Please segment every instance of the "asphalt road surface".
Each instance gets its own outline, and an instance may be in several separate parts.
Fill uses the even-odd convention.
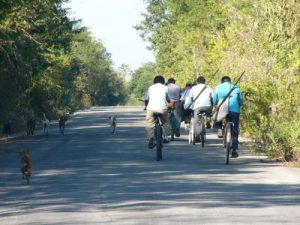
[[[66,123],[65,135],[60,135],[57,124],[52,124],[49,131],[49,136],[42,135],[40,130],[36,136],[15,139],[0,145],[0,225],[77,225],[120,224],[137,225],[222,224],[255,224],[259,225],[272,224],[300,224],[300,169],[282,167],[282,165],[252,154],[247,150],[248,146],[242,143],[239,158],[230,161],[230,165],[225,165],[225,153],[215,133],[210,132],[207,137],[207,146],[202,150],[199,144],[189,145],[187,139],[187,132],[182,129],[182,135],[173,142],[163,146],[163,161],[156,162],[155,151],[147,149],[147,142],[145,138],[145,113],[141,107],[101,107],[76,113],[72,119]],[[21,178],[18,151],[26,147],[30,148],[33,165],[33,172],[30,186]],[[108,120],[109,115],[117,115],[117,133],[111,136]]]

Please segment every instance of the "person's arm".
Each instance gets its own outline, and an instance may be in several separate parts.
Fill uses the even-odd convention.
[[[244,102],[244,99],[242,94],[239,88],[238,89],[238,101],[240,106],[242,106]]]
[[[145,111],[149,102],[149,89],[150,89],[149,87],[144,97],[144,103],[145,107],[144,109]]]
[[[189,96],[191,100],[192,103],[194,100],[193,88],[192,88],[189,93]]]
[[[211,106],[213,106],[213,91],[210,87],[210,94],[209,95]]]
[[[183,94],[183,90],[179,85],[179,100],[180,100]]]
[[[217,86],[214,92],[213,90],[212,98],[213,106],[215,106],[216,107],[218,103],[219,99],[218,98],[218,88]]]
[[[171,102],[170,95],[169,97],[168,89],[166,89],[165,98],[168,103]]]

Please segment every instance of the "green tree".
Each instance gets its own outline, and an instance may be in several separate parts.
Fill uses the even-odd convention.
[[[285,0],[244,0],[234,1],[230,0],[220,1],[211,0],[207,1],[187,0],[149,0],[147,10],[144,16],[144,20],[137,28],[143,37],[151,43],[151,48],[156,52],[157,70],[161,73],[176,77],[180,82],[197,76],[199,72],[207,76],[219,68],[222,75],[226,74],[235,79],[240,72],[246,70],[246,75],[240,85],[242,89],[248,93],[242,116],[243,132],[251,135],[256,141],[259,148],[271,155],[288,160],[296,158],[300,151],[299,108],[299,71],[299,22],[300,2]],[[276,112],[271,113],[269,107],[274,105]]]
[[[153,80],[156,75],[156,66],[154,63],[148,62],[150,63],[146,63],[135,71],[133,73],[131,82],[129,86],[130,93],[132,93],[135,98],[143,99],[147,91],[149,86],[153,84]]]

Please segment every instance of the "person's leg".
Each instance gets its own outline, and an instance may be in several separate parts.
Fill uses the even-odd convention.
[[[211,123],[210,125],[212,111],[212,107],[210,107],[206,110],[205,114],[206,113],[207,120],[206,121],[206,128],[209,129],[211,128]]]
[[[220,139],[221,138],[223,137],[222,126],[222,121],[218,122],[215,121],[213,125],[213,128],[216,129],[217,129],[217,135]]]
[[[155,113],[152,111],[147,111],[146,118],[146,123],[147,137],[149,141],[148,146],[149,148],[153,148],[154,146],[153,138],[154,134],[155,119],[153,114]]]
[[[160,118],[162,123],[163,131],[164,140],[166,141],[170,141],[168,139],[169,134],[170,136],[170,131],[169,127],[170,128],[169,124],[168,111],[166,110],[161,110],[160,112],[161,116]]]
[[[174,117],[175,115],[176,123],[176,136],[180,136],[180,131],[181,119],[182,107],[181,102],[175,102]]]
[[[236,151],[238,148],[238,144],[239,128],[239,118],[240,114],[235,112],[229,112],[230,120],[234,124],[233,129],[233,140],[232,145],[233,155],[237,155],[236,158],[238,155]]]

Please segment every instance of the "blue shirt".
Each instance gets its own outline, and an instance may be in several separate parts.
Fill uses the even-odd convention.
[[[229,111],[232,112],[240,113],[240,108],[243,104],[244,100],[240,90],[237,86],[235,86],[229,82],[225,82],[218,85],[213,93],[213,102],[214,106],[217,106],[219,100],[224,99],[225,97],[231,89],[231,88],[235,87],[234,88],[229,97]]]

